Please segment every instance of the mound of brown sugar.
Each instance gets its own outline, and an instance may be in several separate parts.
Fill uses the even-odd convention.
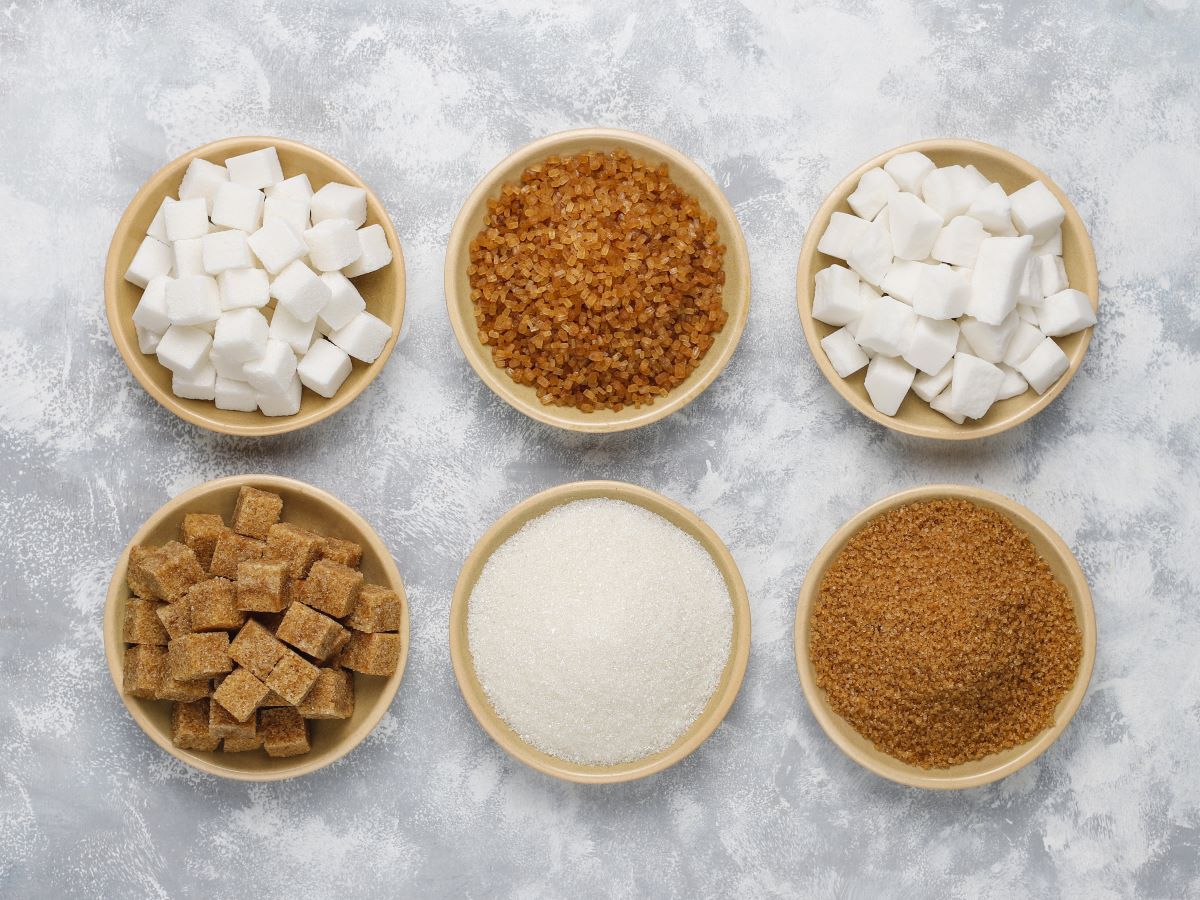
[[[586,412],[649,404],[683,382],[701,361],[728,318],[722,303],[725,247],[719,241],[715,220],[669,178],[667,165],[651,166],[619,149],[608,153],[588,152],[566,158],[552,157],[525,170],[518,184],[505,184],[498,198],[489,201],[485,227],[472,241],[468,271],[480,342],[490,347],[494,362],[520,384],[533,387],[542,403],[576,407]]]
[[[1053,723],[1056,705],[1073,684],[1082,653],[1082,638],[1067,590],[1055,578],[1028,538],[1000,513],[964,500],[936,500],[903,506],[876,517],[848,542],[824,576],[810,623],[810,653],[818,681],[833,709],[883,752],[911,765],[939,769],[974,760],[1027,742]]]

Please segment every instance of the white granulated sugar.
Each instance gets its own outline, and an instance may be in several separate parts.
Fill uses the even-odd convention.
[[[531,521],[491,555],[469,600],[468,635],[476,673],[495,710],[526,742],[558,758],[585,764],[613,764],[633,761],[668,748],[693,724],[714,692],[728,658],[732,636],[732,607],[725,583],[712,558],[698,541],[660,516],[631,503],[605,498],[569,502]]]

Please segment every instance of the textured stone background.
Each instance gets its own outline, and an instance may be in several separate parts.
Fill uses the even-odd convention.
[[[794,5],[706,0],[580,3],[283,4],[272,3],[16,2],[0,11],[0,541],[0,894],[11,896],[689,896],[1194,896],[1200,893],[1200,626],[1198,573],[1200,310],[1200,14],[1187,0],[1048,0],[1023,4],[864,0]],[[342,763],[296,782],[253,787],[199,776],[161,752],[130,721],[105,671],[99,624],[112,561],[140,523],[172,494],[214,476],[255,471],[286,473],[331,490],[363,512],[393,549],[411,593],[414,653],[396,703],[378,731]],[[580,438],[531,423],[492,397],[462,360],[448,325],[441,287],[444,242],[461,201],[488,168],[521,143],[558,129],[599,124],[643,130],[681,148],[714,175],[736,205],[750,248],[756,285],[748,330],[728,371],[688,410],[633,434]],[[1026,503],[1056,527],[1079,556],[1094,589],[1100,635],[1098,664],[1083,708],[1063,738],[1032,767],[990,788],[948,795],[908,790],[870,776],[835,750],[806,710],[790,644],[796,594],[810,558],[838,524],[870,501],[910,485],[946,480],[986,485]],[[459,698],[448,661],[446,626],[452,584],[469,546],[495,516],[533,491],[583,477],[621,477],[660,490],[704,515],[732,547],[752,594],[755,645],[743,691],[725,725],[683,765],[644,783],[595,790],[548,781],[510,761],[481,733]],[[808,219],[826,192],[861,160],[907,140],[940,135],[972,136],[1008,147],[1046,169],[1070,194],[1092,230],[1102,274],[1101,324],[1080,374],[1048,411],[1007,435],[961,447],[899,438],[852,412],[819,376],[793,310],[793,269]],[[198,144],[241,132],[292,136],[340,157],[374,186],[392,214],[411,266],[406,330],[383,376],[343,414],[296,435],[258,441],[219,438],[173,419],[126,374],[102,315],[101,269],[113,227],[140,183],[168,159]]]

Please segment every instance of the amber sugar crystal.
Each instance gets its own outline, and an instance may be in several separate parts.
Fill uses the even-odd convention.
[[[877,516],[847,543],[825,574],[810,621],[809,651],[819,685],[833,709],[881,751],[910,765],[943,769],[1026,743],[1054,722],[1056,706],[1073,685],[1082,655],[1082,637],[1070,598],[1026,535],[1000,513],[964,500],[945,499],[910,504]]]
[[[519,384],[534,388],[543,404],[575,407],[586,412],[648,404],[681,384],[698,365],[728,318],[722,303],[725,247],[720,243],[714,218],[670,179],[666,164],[654,166],[618,150],[549,158],[524,170],[518,183],[503,185],[499,197],[489,200],[484,229],[471,241],[468,271],[479,339],[491,349],[493,361]]]

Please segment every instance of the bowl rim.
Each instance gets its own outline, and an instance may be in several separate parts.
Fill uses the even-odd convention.
[[[166,163],[144,182],[130,201],[114,229],[106,259],[103,279],[106,315],[110,334],[128,370],[154,400],[177,417],[212,432],[243,437],[262,437],[292,432],[317,423],[342,410],[361,394],[383,369],[397,342],[403,325],[406,299],[406,271],[402,247],[387,209],[372,188],[348,166],[325,152],[293,139],[263,135],[242,135],[223,138],[192,149]],[[132,222],[148,199],[159,191],[164,183],[178,176],[195,157],[210,158],[224,152],[244,148],[251,144],[273,145],[300,155],[315,157],[335,171],[344,182],[362,188],[367,192],[368,208],[377,208],[379,221],[393,252],[392,265],[396,266],[395,308],[390,320],[392,335],[377,359],[368,365],[375,370],[354,390],[340,391],[332,398],[324,398],[316,410],[304,416],[261,417],[264,421],[256,426],[221,422],[196,414],[148,377],[143,369],[145,357],[119,327],[123,317],[118,307],[118,293],[125,276],[118,264],[122,248],[131,238]]]
[[[533,494],[509,509],[485,530],[466,557],[455,585],[449,619],[450,652],[456,681],[462,696],[478,724],[508,755],[539,773],[566,781],[585,784],[612,784],[645,778],[666,770],[694,752],[723,721],[739,693],[748,663],[751,640],[751,615],[746,587],[734,558],[717,533],[697,515],[680,504],[652,490],[626,482],[610,480],[590,480],[565,483]],[[637,505],[665,518],[700,542],[721,573],[729,591],[732,610],[732,639],[726,666],[730,678],[723,678],[700,716],[678,740],[664,751],[629,763],[610,765],[582,765],[553,757],[529,745],[510,728],[488,702],[474,670],[466,628],[469,599],[482,567],[496,550],[527,522],[574,499],[613,498]],[[664,513],[669,513],[691,526],[687,530]]]
[[[662,419],[690,404],[719,377],[738,347],[748,316],[751,298],[751,272],[747,245],[734,208],[713,178],[684,153],[652,137],[631,130],[591,127],[554,132],[517,148],[489,170],[466,198],[451,229],[445,259],[444,288],[451,327],[466,361],[489,389],[509,406],[537,421],[566,430],[587,433],[611,433],[645,426]],[[469,243],[479,231],[474,224],[489,198],[497,194],[503,184],[516,178],[526,167],[553,155],[565,144],[582,140],[596,140],[626,147],[635,157],[638,149],[661,156],[672,170],[682,170],[704,190],[696,199],[727,233],[725,266],[744,273],[744,289],[734,293],[727,278],[722,300],[729,314],[723,330],[729,337],[709,350],[702,362],[706,369],[700,377],[686,382],[647,406],[623,408],[612,420],[575,421],[557,413],[558,407],[518,397],[511,378],[493,364],[485,347],[478,342],[474,320],[463,313],[464,306],[472,306],[469,296],[463,299],[457,285],[458,260],[469,258]]]
[[[1073,552],[1052,527],[1025,506],[997,492],[969,485],[943,483],[914,487],[887,496],[868,505],[840,526],[821,548],[807,572],[798,597],[794,629],[795,661],[806,703],[828,738],[848,757],[876,775],[909,787],[955,790],[984,786],[1014,773],[1040,757],[1068,727],[1087,692],[1096,659],[1096,620],[1091,593],[1085,576]],[[808,650],[810,619],[825,572],[849,540],[878,515],[907,504],[941,498],[965,499],[998,511],[1025,534],[1035,533],[1048,543],[1069,575],[1064,585],[1074,605],[1082,640],[1082,653],[1074,684],[1059,702],[1054,724],[1026,743],[1002,752],[1020,751],[1006,761],[972,775],[939,774],[949,770],[924,769],[897,760],[876,749],[865,750],[844,737],[854,727],[830,708],[823,690],[817,686]]]
[[[296,479],[274,475],[249,473],[210,480],[180,493],[158,508],[133,535],[117,559],[107,593],[102,624],[102,633],[108,669],[116,691],[135,723],[158,746],[183,763],[202,772],[230,780],[250,782],[275,782],[308,775],[338,761],[357,747],[375,728],[391,707],[404,676],[410,645],[410,613],[406,590],[394,559],[373,527],[352,508],[326,491]],[[385,682],[378,707],[345,736],[334,753],[317,761],[298,756],[294,767],[276,770],[252,771],[219,766],[187,750],[180,749],[149,725],[148,716],[140,706],[143,700],[126,695],[123,689],[123,658],[125,643],[112,637],[121,633],[117,613],[128,593],[126,575],[130,549],[143,541],[163,521],[184,512],[187,506],[199,498],[228,487],[242,485],[299,493],[330,507],[360,528],[365,542],[378,557],[393,590],[397,590],[403,600],[400,625],[401,649],[396,671]]]
[[[1099,278],[1093,243],[1086,225],[1068,196],[1047,174],[1027,160],[1003,148],[981,141],[962,138],[931,138],[908,143],[885,151],[863,163],[838,182],[813,215],[805,235],[796,270],[797,307],[807,344],[819,369],[842,399],[860,413],[894,431],[935,440],[973,440],[996,435],[1022,424],[1044,409],[1061,394],[1081,366],[1090,344],[1095,325],[1084,330],[1081,344],[1067,371],[1043,394],[1038,396],[1019,412],[991,424],[967,429],[947,419],[937,427],[914,424],[898,417],[883,415],[869,402],[851,392],[847,380],[837,374],[821,347],[812,310],[815,274],[819,271],[817,246],[827,221],[842,204],[865,172],[883,164],[894,155],[910,151],[944,153],[966,150],[986,155],[1021,172],[1031,179],[1041,180],[1063,205],[1067,221],[1081,235],[1083,282],[1075,287],[1087,295],[1095,311],[1099,311]]]

